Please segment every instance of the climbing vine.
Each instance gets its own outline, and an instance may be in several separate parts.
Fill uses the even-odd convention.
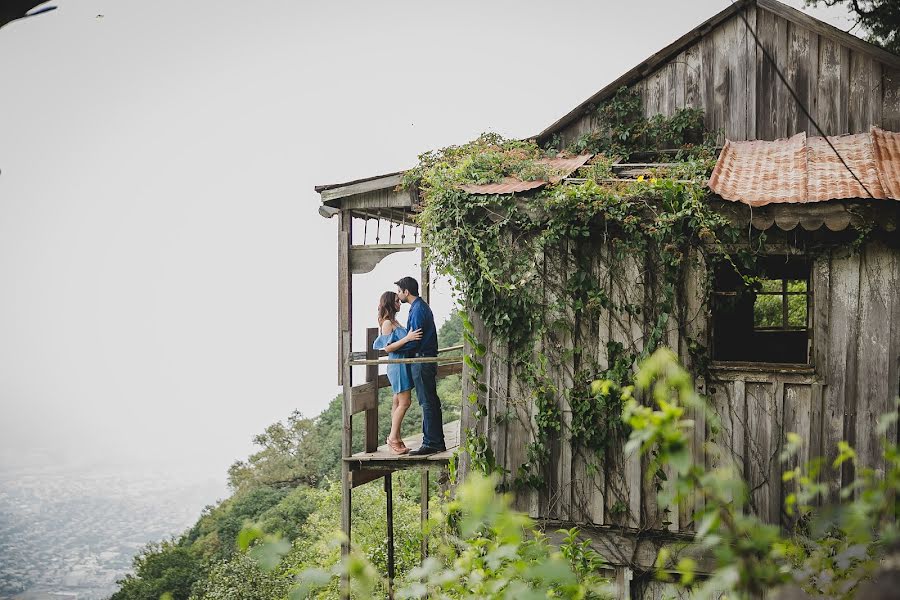
[[[708,137],[703,134],[701,111],[685,109],[670,117],[643,118],[640,96],[625,89],[596,110],[600,126],[562,152],[527,141],[507,140],[495,134],[484,134],[470,143],[422,154],[418,167],[404,174],[404,185],[416,188],[423,202],[418,218],[431,265],[454,281],[467,309],[477,314],[492,338],[504,341],[515,376],[534,409],[527,426],[534,432],[522,467],[512,476],[515,485],[541,487],[552,443],[564,431],[574,445],[599,457],[627,434],[621,418],[623,399],[620,391],[631,383],[634,365],[665,341],[670,327],[683,327],[686,319],[677,300],[690,261],[701,259],[705,247],[734,243],[740,232],[706,202],[705,184],[716,159]],[[524,195],[483,195],[466,193],[462,185],[498,182],[509,176],[522,180],[550,179],[562,175],[540,159],[587,151],[597,155],[567,182]],[[666,165],[629,181],[614,178],[613,163],[631,154],[661,147],[678,150],[667,154]],[[482,358],[487,350],[467,319],[466,335],[473,352],[466,360],[473,378],[470,399],[476,419],[487,416]],[[484,471],[501,471],[485,435],[469,431],[464,444],[476,469]],[[600,353],[584,345],[602,316],[621,334]],[[702,340],[689,340],[690,351],[702,362]],[[571,422],[564,424],[560,406],[563,397],[571,410]],[[599,379],[616,383],[599,390],[590,383]],[[642,279],[642,294],[635,295],[635,278]],[[641,330],[639,343],[632,334],[636,323]],[[563,372],[562,365],[574,365],[570,372]]]

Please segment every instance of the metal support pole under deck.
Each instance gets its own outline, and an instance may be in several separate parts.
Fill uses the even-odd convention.
[[[421,478],[421,494],[420,507],[421,509],[420,518],[422,534],[421,549],[421,558],[423,562],[428,555],[428,538],[425,532],[425,528],[429,515],[429,472],[427,469],[422,471]]]
[[[425,528],[429,515],[429,472],[427,469],[422,471],[421,478],[421,493],[420,506],[421,512],[420,517],[422,533],[421,552],[421,558],[423,562],[428,555],[428,539],[425,533]],[[425,248],[423,243],[420,253],[421,277],[421,287],[420,292],[421,296],[426,303],[430,303],[430,290],[431,286],[430,275],[430,270],[426,260]]]
[[[394,595],[393,587],[395,574],[394,549],[393,507],[392,488],[392,477],[389,472],[384,478],[384,485],[386,496],[387,543],[387,558],[388,580],[388,598],[393,599]]]

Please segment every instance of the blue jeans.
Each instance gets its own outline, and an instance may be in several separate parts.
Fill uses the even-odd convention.
[[[411,365],[412,376],[417,396],[423,415],[423,445],[433,449],[446,450],[443,432],[442,413],[440,401],[436,389],[436,377],[437,367],[436,363],[420,363]]]

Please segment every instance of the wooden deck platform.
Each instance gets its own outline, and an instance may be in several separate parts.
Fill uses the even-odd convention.
[[[439,468],[447,464],[460,445],[460,420],[444,424],[443,428],[446,450],[435,454],[420,457],[394,454],[386,444],[379,446],[375,452],[360,452],[342,460],[350,463],[351,470],[359,469],[384,470]],[[404,443],[412,450],[417,449],[422,443],[422,433],[404,438]]]

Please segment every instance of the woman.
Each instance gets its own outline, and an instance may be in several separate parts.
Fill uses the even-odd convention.
[[[386,351],[391,359],[406,358],[399,352],[407,342],[421,339],[422,335],[421,329],[409,332],[396,319],[396,313],[400,310],[401,302],[397,293],[388,291],[382,294],[378,308],[378,321],[381,335],[373,342],[373,349]],[[386,442],[395,455],[410,452],[400,437],[400,430],[403,419],[411,403],[411,391],[414,385],[409,364],[388,364],[387,375],[394,392],[391,415],[391,430]]]

